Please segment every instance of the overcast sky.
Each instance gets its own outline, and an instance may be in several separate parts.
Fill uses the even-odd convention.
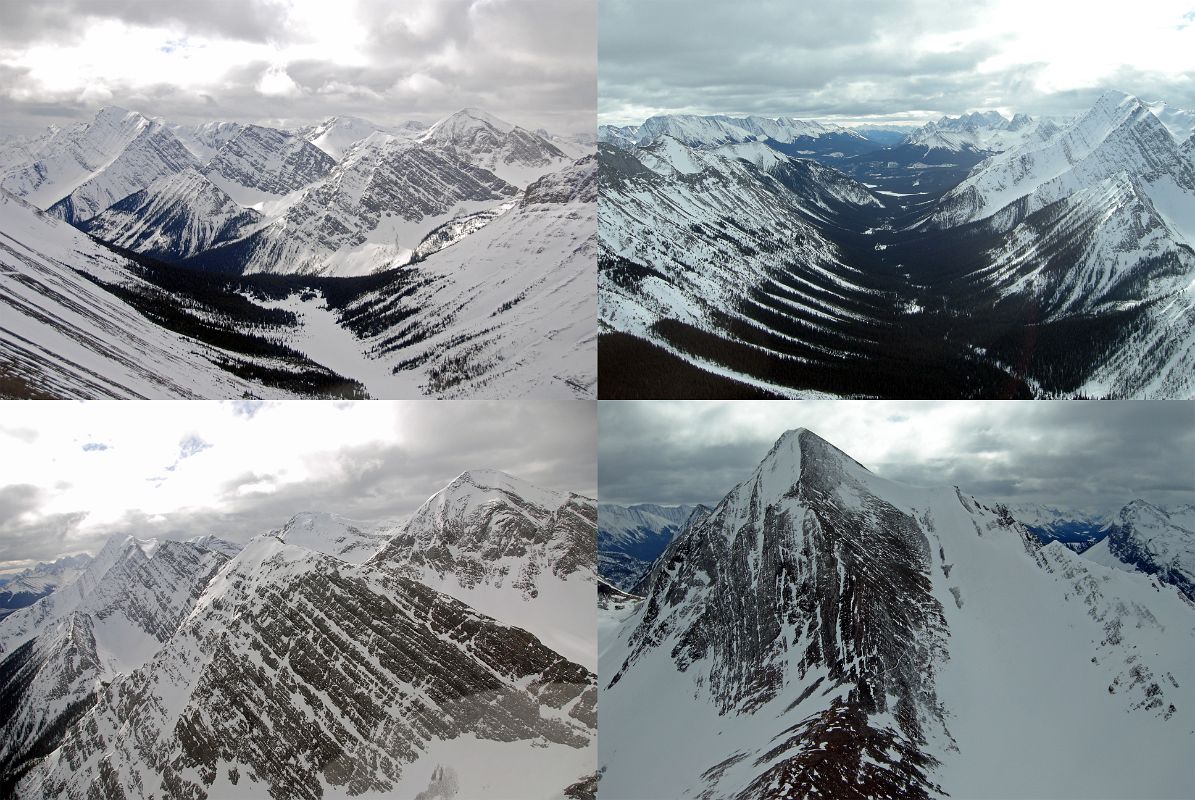
[[[593,131],[596,96],[596,0],[187,0],[62,0],[35,2],[0,2],[0,132],[25,132],[90,117],[108,103],[181,122],[226,119],[284,125],[314,122],[335,114],[352,114],[386,124],[415,118],[428,122],[466,106],[479,107],[511,122],[563,132]]]
[[[596,420],[592,403],[437,401],[335,403],[311,401],[269,403],[161,402],[7,402],[0,424],[0,573],[70,552],[95,551],[113,534],[182,539],[210,533],[237,543],[279,527],[299,511],[326,511],[368,522],[401,519],[463,471],[477,468],[497,468],[543,487],[596,496]]]
[[[1131,4],[1046,0],[843,0],[833,3],[781,0],[602,0],[600,7],[599,123],[634,124],[656,113],[745,114],[835,119],[841,122],[919,122],[973,110],[1023,111],[1031,114],[1070,115],[1089,107],[1101,91],[1110,88],[1195,109],[1195,3],[1190,0],[1151,0]]]
[[[783,431],[804,426],[883,477],[922,487],[956,485],[977,497],[1014,503],[1041,503],[1081,511],[1113,511],[1136,497],[1163,505],[1195,502],[1195,402],[970,401],[916,402],[861,401],[629,402],[599,403],[599,490],[602,503],[714,504],[751,473]]]

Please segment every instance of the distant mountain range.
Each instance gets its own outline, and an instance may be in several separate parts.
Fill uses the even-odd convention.
[[[603,583],[599,590],[600,794],[609,797],[757,798],[830,797],[1183,797],[1195,791],[1189,760],[1195,709],[1190,698],[1195,617],[1190,581],[1195,533],[1187,505],[1165,511],[1137,500],[1115,516],[1107,536],[1080,555],[1057,540],[1044,544],[1001,504],[989,505],[954,488],[920,489],[880,478],[814,433],[801,429],[784,433],[757,467],[713,508],[692,518],[630,592]],[[1090,758],[1091,752],[1115,752],[1133,761],[1130,770],[1121,758]]]
[[[595,797],[596,689],[593,616],[596,599],[595,503],[578,495],[543,490],[501,472],[466,472],[427,501],[408,523],[372,527],[324,513],[305,513],[240,547],[208,537],[182,542],[114,537],[72,582],[0,622],[0,784],[6,797],[323,797],[337,793],[363,797]]]
[[[72,582],[88,566],[92,556],[85,554],[64,557],[50,563],[41,563],[0,581],[0,620],[17,610],[31,605],[43,597]]]
[[[600,350],[604,397],[786,396],[943,397],[1127,397],[1184,398],[1195,396],[1195,308],[1188,290],[1195,272],[1195,113],[1109,91],[1086,113],[1062,121],[979,112],[933,122],[886,143],[838,126],[788,119],[660,116],[637,126],[601,128]]]
[[[602,502],[598,507],[598,535],[599,573],[602,579],[617,588],[628,591],[635,586],[671,541],[694,515],[708,510],[702,505],[665,506],[650,504],[624,506]]]
[[[0,146],[0,229],[11,246],[0,252],[0,301],[13,321],[0,336],[0,396],[131,397],[351,396],[593,396],[596,379],[592,269],[596,224],[596,164],[591,143],[527,131],[479,110],[465,109],[432,125],[385,127],[347,116],[291,131],[225,121],[188,127],[117,108],[104,108],[91,121]],[[153,363],[159,357],[183,363],[172,373]],[[147,356],[127,357],[129,340]]]

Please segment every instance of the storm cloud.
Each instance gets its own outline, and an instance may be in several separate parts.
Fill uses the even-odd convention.
[[[1195,29],[1190,3],[1168,0],[1135,6],[1131,14],[1114,5],[993,0],[959,3],[937,0],[853,0],[832,4],[777,2],[728,3],[678,0],[604,0],[600,6],[599,69],[599,122],[617,124],[637,123],[655,113],[748,114],[836,119],[844,122],[909,123],[972,110],[993,108],[1037,114],[1068,115],[1086,109],[1103,90],[1114,88],[1188,108],[1195,107]]]
[[[61,125],[90,118],[101,105],[117,105],[183,123],[222,119],[290,126],[313,123],[333,115],[356,115],[386,125],[414,119],[428,123],[464,107],[479,107],[515,123],[562,132],[592,131],[596,104],[596,8],[593,0],[347,0],[329,4],[321,0],[244,0],[155,0],[151,2],[73,0],[52,4],[6,3],[0,8],[0,118],[4,132],[30,134],[50,123]]]
[[[11,480],[18,473],[6,472],[0,478],[0,572],[69,553],[96,550],[112,535],[180,539],[210,533],[237,543],[281,526],[299,511],[327,511],[368,523],[400,521],[464,470],[497,468],[546,488],[596,496],[596,419],[593,404],[578,402],[434,402],[340,404],[304,401],[262,404],[247,418],[242,405],[227,403],[83,404],[42,409],[40,403],[12,404],[9,416],[40,432],[36,446],[10,437],[4,444],[29,466],[21,473],[38,477],[37,482]],[[95,437],[100,432],[109,449],[85,453],[75,440]],[[125,405],[145,406],[135,415]]]
[[[1138,401],[1069,402],[885,402],[881,401],[675,402],[601,403],[599,409],[599,490],[603,503],[715,503],[746,477],[785,430],[807,427],[883,477],[921,487],[955,485],[979,497],[1013,503],[1044,503],[1081,511],[1111,511],[1138,497],[1162,505],[1195,502],[1195,403]]]

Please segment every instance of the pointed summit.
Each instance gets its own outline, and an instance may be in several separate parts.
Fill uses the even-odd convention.
[[[860,471],[869,475],[870,471],[847,454],[817,434],[805,428],[795,428],[787,431],[780,436],[753,474],[752,481],[764,480],[770,490],[776,488],[776,482],[790,481],[790,488],[803,478],[810,479],[816,476],[827,479],[841,478],[844,474],[855,474]]]
[[[149,120],[138,112],[134,112],[119,106],[104,106],[97,111],[94,120],[97,122],[118,122],[132,116]]]
[[[482,128],[490,128],[502,134],[509,134],[516,126],[498,118],[491,114],[482,110],[474,108],[464,108],[435,123],[428,131],[427,136],[449,134],[455,137]]]

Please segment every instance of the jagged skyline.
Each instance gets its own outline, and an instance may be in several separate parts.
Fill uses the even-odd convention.
[[[328,512],[367,522],[397,519],[416,510],[420,504],[463,471],[496,468],[548,489],[595,494],[596,420],[588,404],[565,402],[510,403],[456,402],[193,402],[181,403],[12,403],[0,428],[0,445],[8,456],[0,466],[0,572],[15,572],[66,553],[97,550],[111,534],[184,539],[209,533],[237,543],[282,525],[294,514],[306,511]]]

